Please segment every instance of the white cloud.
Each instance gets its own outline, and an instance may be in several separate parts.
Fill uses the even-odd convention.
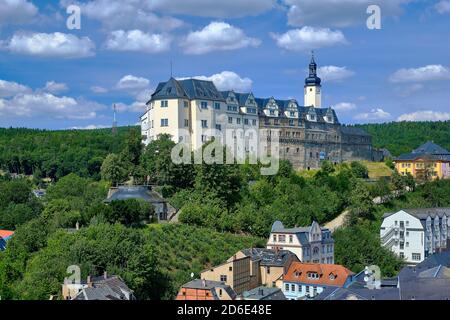
[[[428,66],[418,68],[400,69],[390,76],[390,81],[395,83],[408,82],[421,82],[425,81],[446,80],[450,79],[450,69],[441,65],[426,65]]]
[[[7,41],[5,41],[4,48],[12,52],[22,54],[44,57],[71,58],[79,58],[92,56],[94,55],[95,45],[88,37],[79,38],[75,35],[56,32],[54,33],[15,33],[12,38]]]
[[[43,91],[55,94],[58,93],[63,92],[68,90],[68,86],[64,83],[58,83],[54,81],[48,81],[45,86],[43,90]]]
[[[93,0],[86,2],[75,2],[72,0],[60,0],[61,8],[66,8],[67,5],[75,3],[80,6],[83,17],[100,22],[104,30],[115,30],[122,29],[126,30],[137,29],[148,31],[152,30],[169,31],[184,25],[181,20],[171,17],[162,17],[155,14],[151,9],[152,2],[147,0]]]
[[[424,85],[419,83],[414,83],[404,87],[400,87],[396,89],[397,92],[399,96],[404,98],[407,97],[408,97],[417,92],[421,91],[424,87]]]
[[[439,112],[428,110],[424,111],[419,111],[407,114],[404,114],[398,117],[397,121],[443,121],[450,120],[450,113],[444,112]]]
[[[99,94],[107,93],[108,91],[109,90],[100,86],[93,86],[89,89],[94,93]]]
[[[443,1],[438,2],[435,6],[436,11],[441,14],[450,13],[450,1],[446,0],[441,0]]]
[[[214,51],[229,50],[234,50],[249,47],[257,47],[262,43],[259,39],[248,37],[242,30],[224,22],[211,22],[211,23],[202,29],[202,30],[189,33],[180,46],[184,47],[184,52],[188,54],[203,54]]]
[[[364,113],[359,114],[355,116],[355,119],[360,120],[369,120],[367,121],[376,120],[382,120],[389,119],[391,116],[392,115],[388,112],[387,112],[380,108],[375,108],[377,109],[372,109],[370,112]]]
[[[223,71],[223,72],[209,76],[200,76],[192,77],[196,79],[211,81],[214,83],[218,90],[223,91],[229,90],[233,90],[239,92],[250,92],[252,88],[253,81],[248,78],[242,78],[234,72],[228,71]],[[178,80],[187,79],[185,78],[181,78]]]
[[[270,33],[271,36],[276,42],[279,47],[291,51],[308,51],[319,48],[347,43],[344,34],[338,30],[334,31],[327,28],[317,28],[306,26],[300,29],[294,29],[282,34]]]
[[[124,112],[143,113],[146,109],[146,103],[144,102],[136,101],[128,105],[123,103],[116,103],[117,110],[120,112]]]
[[[91,130],[102,129],[109,128],[112,126],[102,125],[89,125],[85,126],[77,126],[71,127],[68,129],[75,130]]]
[[[135,30],[127,31],[121,30],[117,30],[110,33],[106,42],[105,45],[107,49],[117,51],[132,51],[150,53],[157,53],[164,52],[169,50],[172,39],[169,35],[161,34],[152,34],[146,33],[140,30]]]
[[[2,80],[0,80],[0,98],[5,98],[14,96],[21,93],[27,93],[32,91],[29,87],[13,82]]]
[[[365,25],[369,16],[366,12],[369,5],[377,4],[381,9],[382,17],[400,16],[403,12],[402,5],[414,1],[412,0],[379,0],[375,1],[371,0],[282,0],[289,7],[288,12],[288,24],[295,27],[299,27],[305,25],[322,26],[345,27],[353,25]]]
[[[96,112],[105,108],[105,106],[95,102],[63,96],[62,98],[49,93],[38,92],[34,93],[19,94],[10,99],[0,99],[0,115],[3,117],[25,117],[46,116],[57,119],[76,119],[80,120],[87,119],[92,119],[98,116]]]
[[[222,1],[200,0],[153,0],[151,3],[151,8],[155,9],[155,10],[172,14],[182,14],[206,17],[227,18],[239,18],[247,16],[255,16],[270,10],[276,6],[276,0],[230,0]]]
[[[37,8],[32,2],[24,0],[0,0],[0,25],[13,24],[19,24],[28,22],[36,16],[38,12]]]
[[[342,80],[353,76],[354,72],[350,70],[349,71],[346,67],[328,66],[318,67],[318,76],[322,78],[325,81],[333,82],[332,81],[338,82]]]
[[[337,111],[342,111],[342,112],[354,110],[357,108],[356,104],[347,102],[342,102],[332,106],[331,108]]]
[[[126,75],[120,79],[116,85],[116,88],[120,90],[126,90],[124,91],[134,92],[142,90],[145,88],[149,87],[150,83],[151,82],[147,79],[142,77],[138,77],[131,75]]]

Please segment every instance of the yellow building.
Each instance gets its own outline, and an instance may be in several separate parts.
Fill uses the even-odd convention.
[[[430,141],[428,141],[411,153],[403,154],[394,160],[396,170],[399,174],[404,176],[409,174],[416,178],[424,180],[437,179],[437,178],[442,179],[450,178],[450,152],[436,144]]]

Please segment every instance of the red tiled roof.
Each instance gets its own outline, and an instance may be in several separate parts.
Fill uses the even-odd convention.
[[[349,276],[355,274],[349,270],[341,265],[323,264],[306,263],[296,262],[292,262],[287,272],[284,277],[285,281],[293,282],[297,282],[309,284],[319,284],[328,286],[332,286],[343,287]],[[313,279],[307,276],[311,273],[315,273],[319,276],[317,279]]]
[[[0,230],[0,238],[7,238],[13,235],[15,233],[12,231],[4,230]]]

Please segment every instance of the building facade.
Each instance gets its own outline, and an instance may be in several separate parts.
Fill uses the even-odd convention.
[[[232,149],[235,155],[245,157],[263,152],[268,153],[275,138],[280,143],[273,149],[279,158],[288,160],[298,169],[319,168],[322,161],[327,160],[336,163],[357,160],[378,160],[377,152],[372,149],[372,137],[361,129],[343,126],[339,121],[335,111],[330,108],[322,108],[322,81],[317,75],[317,65],[313,57],[309,67],[309,76],[305,79],[303,104],[294,99],[282,100],[274,98],[257,98],[251,93],[239,93],[232,91],[218,91],[213,82],[194,79],[177,80],[173,78],[159,84],[147,105],[147,110],[141,117],[141,126],[144,143],[148,144],[162,134],[169,134],[176,143],[183,142],[190,146],[191,150],[197,150],[206,142],[214,138],[218,139]]]
[[[446,179],[450,178],[450,153],[449,151],[430,141],[429,141],[424,144],[410,153],[406,154],[403,154],[394,160],[395,166],[398,173],[402,175],[407,175],[409,174],[416,178],[424,180]]]
[[[292,300],[313,299],[317,296],[322,293],[324,289],[331,288],[347,288],[353,281],[353,273],[345,267],[339,265],[303,263],[297,262],[293,262],[284,277],[282,290],[287,299]]]
[[[301,262],[307,262],[327,264],[334,264],[334,241],[332,238],[330,229],[322,228],[317,222],[313,222],[310,227],[292,228],[285,228],[280,221],[276,221],[272,227],[270,236],[267,245],[267,249],[278,250],[288,250],[295,254]]]
[[[395,213],[384,214],[380,232],[381,245],[389,249],[410,264],[418,264],[434,253],[448,250],[449,246],[450,232],[450,208],[432,208],[428,209],[407,209],[401,210]]]
[[[177,295],[176,300],[236,300],[237,295],[231,287],[222,282],[203,280],[198,279],[189,282],[183,285],[180,289]]]

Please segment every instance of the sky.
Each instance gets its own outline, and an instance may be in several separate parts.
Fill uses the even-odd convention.
[[[192,77],[213,80],[219,90],[252,91],[257,97],[282,99],[295,98],[302,104],[304,84],[312,49],[319,67],[319,75],[322,79],[322,107],[334,107],[341,122],[346,124],[400,121],[450,120],[450,0],[226,0],[95,0],[83,1],[61,0],[0,0],[0,127],[21,127],[53,129],[86,129],[110,127],[113,120],[112,105],[117,104],[119,125],[135,125],[145,110],[145,104],[158,83],[169,79],[171,75],[178,78]],[[370,5],[377,5],[380,10],[380,29],[368,28],[367,20],[371,20],[374,11],[367,10]],[[78,28],[77,11],[81,20]]]

